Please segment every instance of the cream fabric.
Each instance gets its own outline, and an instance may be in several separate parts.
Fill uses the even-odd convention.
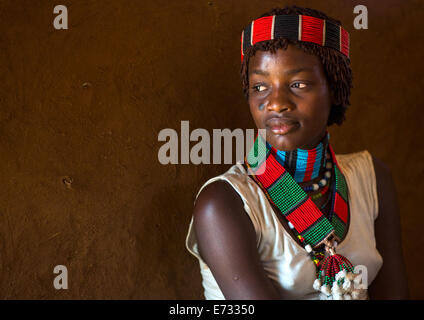
[[[207,181],[198,192],[196,198],[205,186],[217,180],[226,180],[240,196],[243,201],[245,211],[249,216],[256,232],[257,247],[262,264],[269,278],[273,280],[279,289],[282,297],[289,299],[318,299],[320,294],[312,289],[312,285],[315,278],[315,266],[304,249],[295,242],[280,223],[262,190],[247,174],[241,163],[237,163],[223,174]],[[348,187],[351,220],[347,236],[337,248],[337,253],[344,255],[355,265],[362,265],[367,267],[368,285],[374,280],[383,262],[382,258],[376,248],[376,243],[374,233],[374,222],[378,214],[378,204],[375,174],[371,154],[365,149],[364,151],[335,156],[346,179]],[[191,220],[186,240],[186,247],[199,261],[205,298],[209,300],[225,299],[210,270],[199,254],[193,227],[193,218]]]

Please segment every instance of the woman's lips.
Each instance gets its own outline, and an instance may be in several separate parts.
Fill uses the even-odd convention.
[[[286,120],[274,118],[268,122],[268,126],[274,134],[279,135],[284,135],[298,128],[300,123],[289,120]]]

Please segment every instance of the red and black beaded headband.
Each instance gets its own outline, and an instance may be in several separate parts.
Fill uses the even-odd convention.
[[[241,62],[248,48],[258,42],[282,38],[293,40],[303,41],[315,43],[319,45],[332,48],[339,51],[349,58],[349,35],[347,31],[340,26],[330,21],[310,16],[300,15],[274,15],[260,18],[253,21],[246,27],[242,33],[241,40]]]

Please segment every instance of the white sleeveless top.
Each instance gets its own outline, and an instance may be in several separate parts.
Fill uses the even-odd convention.
[[[281,296],[287,299],[319,299],[319,293],[312,288],[315,277],[315,266],[308,254],[290,235],[281,224],[274,212],[266,196],[257,184],[247,174],[240,161],[223,174],[207,181],[201,188],[196,197],[206,185],[218,180],[225,180],[234,188],[241,198],[244,204],[244,209],[250,218],[255,230],[258,253],[264,269],[266,273],[280,291]],[[374,222],[378,214],[378,203],[375,174],[371,154],[365,149],[364,151],[336,156],[337,161],[346,179],[349,195],[350,217],[350,224],[346,237],[337,247],[337,253],[344,255],[355,265],[361,265],[366,267],[368,285],[373,281],[382,265],[383,260],[376,248],[376,243],[374,233]],[[199,253],[194,230],[192,217],[186,240],[186,248],[199,260],[205,299],[210,300],[224,300],[225,298],[213,276],[212,272],[203,260]],[[363,269],[361,274],[365,275]]]

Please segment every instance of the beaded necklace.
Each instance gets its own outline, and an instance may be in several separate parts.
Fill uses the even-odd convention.
[[[325,186],[319,193],[312,195],[310,195],[310,198],[313,200],[317,200],[317,199],[322,197],[323,196],[328,192],[330,188],[329,189],[329,185]]]
[[[329,195],[325,203],[320,206],[321,211],[322,210],[327,206],[331,199],[331,195],[330,197]]]
[[[245,163],[249,174],[260,187],[272,205],[288,222],[289,227],[295,233],[316,266],[317,278],[313,285],[314,289],[321,292],[320,299],[362,299],[367,297],[366,290],[354,288],[352,281],[358,279],[358,274],[354,273],[354,267],[350,261],[342,255],[336,254],[335,247],[346,234],[349,215],[348,191],[346,181],[338,164],[334,153],[329,143],[329,135],[328,131],[316,148],[309,150],[300,149],[284,152],[284,159],[281,158],[281,154],[273,147],[259,134],[256,139],[252,148],[245,158]],[[302,154],[307,163],[307,168],[312,168],[319,162],[319,168],[325,161],[325,156],[321,149],[326,145],[334,173],[334,182],[330,190],[329,201],[331,201],[331,207],[328,217],[324,215],[311,199],[299,185],[294,177],[303,176],[295,171],[290,174],[283,164],[293,165],[294,161],[286,161],[286,159],[293,159],[293,154]],[[320,250],[323,244],[329,256],[324,259],[324,255]],[[321,152],[320,158],[315,157],[319,148]],[[266,152],[259,152],[260,147],[262,151],[265,145]],[[310,157],[313,161],[307,162]],[[312,176],[311,170],[309,169],[310,176]]]
[[[325,168],[327,164],[327,156],[328,136],[326,135],[313,150],[307,150],[298,148],[291,151],[286,151],[274,149],[279,162],[294,179],[298,183],[309,181],[318,178],[321,167]],[[318,190],[318,184],[313,184],[314,187],[311,187],[304,191]],[[267,146],[267,150],[272,148],[270,144],[266,142]],[[323,187],[325,185],[324,181],[320,181]]]

